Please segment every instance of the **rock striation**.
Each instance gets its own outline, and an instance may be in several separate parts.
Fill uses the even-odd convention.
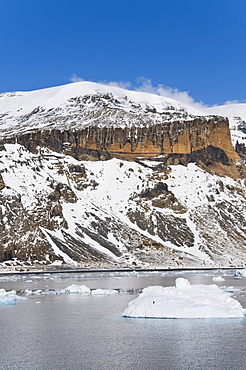
[[[240,159],[232,145],[231,140],[228,120],[222,117],[212,117],[208,119],[196,118],[192,121],[178,122],[167,122],[162,125],[152,125],[148,127],[137,127],[131,126],[121,128],[115,127],[104,127],[102,128],[93,126],[82,129],[60,130],[58,129],[46,130],[19,135],[13,139],[18,143],[25,146],[29,150],[36,152],[38,147],[47,147],[58,152],[70,155],[79,160],[94,159],[98,160],[107,159],[114,157],[123,157],[133,160],[139,157],[148,157],[166,156],[178,154],[185,155],[206,149],[216,159],[224,164],[231,164]],[[211,147],[220,149],[220,154],[216,153],[212,153]],[[7,141],[13,142],[12,138]]]

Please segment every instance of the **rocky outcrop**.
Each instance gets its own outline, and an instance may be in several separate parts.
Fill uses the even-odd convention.
[[[1,172],[0,175],[0,190],[2,190],[5,186],[5,184],[2,177]]]
[[[139,157],[155,157],[161,155],[166,156],[170,154],[189,154],[207,148],[218,148],[222,150],[229,160],[228,162],[240,159],[232,146],[229,127],[227,119],[220,117],[211,117],[210,119],[202,118],[196,118],[191,121],[171,122],[167,122],[162,125],[158,124],[147,127],[126,127],[122,128],[116,127],[88,127],[83,129],[69,130],[60,130],[56,129],[30,132],[17,137],[17,142],[23,145],[31,151],[35,151],[38,146],[44,146],[56,151],[71,155],[80,160],[91,159],[107,159],[113,157],[125,157],[132,159]]]
[[[241,143],[238,143],[237,141],[236,145],[235,150],[236,148],[236,151],[240,157],[241,158],[243,159],[246,164],[246,149],[245,144]]]
[[[92,126],[81,129],[71,129],[67,130],[53,129],[48,130],[34,131],[20,135],[14,138],[4,139],[9,142],[15,141],[24,146],[33,153],[37,153],[43,147],[71,156],[79,160],[106,160],[115,157],[130,160],[136,160],[139,158],[161,158],[166,166],[181,164],[186,165],[191,162],[195,163],[206,170],[215,173],[229,176],[235,178],[240,177],[242,171],[235,165],[240,158],[233,146],[231,140],[228,119],[221,117],[200,117],[193,120],[187,121],[166,122],[162,124],[140,127],[104,127]]]

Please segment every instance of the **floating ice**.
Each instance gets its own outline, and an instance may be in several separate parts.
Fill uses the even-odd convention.
[[[90,295],[90,291],[91,292],[89,288],[84,285],[79,285],[81,286],[73,284],[69,286],[65,289],[65,293],[68,294],[77,294],[86,295]]]
[[[61,294],[63,293],[68,294],[73,294],[92,295],[117,295],[119,294],[117,290],[109,289],[94,289],[90,290],[89,288],[84,285],[79,286],[74,284],[70,286],[69,286],[62,291],[58,292]]]
[[[117,290],[111,289],[113,290],[109,289],[96,289],[91,291],[91,295],[117,295],[119,294]]]
[[[132,294],[132,290],[127,290],[105,289],[91,289],[84,285],[79,285],[73,284],[63,289],[40,289],[36,290],[26,289],[20,292],[28,296],[29,295],[48,295],[52,294],[61,295],[65,294],[70,295],[110,295],[127,294],[125,293],[131,292]]]
[[[215,278],[214,276],[212,280],[215,282],[222,282],[226,280],[224,278],[220,276],[216,276]]]
[[[6,289],[0,289],[0,305],[12,305],[16,304],[16,301],[21,300],[23,300],[27,298],[23,297],[17,295],[15,290],[7,291],[4,290]]]
[[[128,317],[153,318],[227,318],[245,317],[246,311],[243,309],[240,303],[218,288],[216,284],[206,285],[199,284],[195,285],[191,285],[187,279],[177,278],[175,287],[152,286],[145,288],[139,297],[129,303],[128,308],[124,311],[123,316]]]
[[[234,275],[236,277],[246,277],[246,269],[242,269],[244,270],[237,270]]]

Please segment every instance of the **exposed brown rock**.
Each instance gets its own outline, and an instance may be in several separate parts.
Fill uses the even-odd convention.
[[[57,129],[28,133],[18,137],[17,141],[25,146],[30,150],[35,151],[38,146],[46,146],[53,150],[74,156],[78,159],[107,159],[113,156],[121,157],[127,157],[131,159],[138,157],[153,157],[161,155],[178,154],[187,154],[204,149],[210,146],[218,148],[224,151],[228,158],[234,161],[240,159],[232,146],[228,121],[225,117],[212,117],[209,119],[203,118],[199,118],[189,121],[165,122],[167,123],[140,127],[127,127],[121,128],[115,127],[88,127],[84,129],[70,130],[65,130],[61,131]]]
[[[5,184],[2,177],[1,172],[0,175],[0,190],[2,190],[5,186]]]
[[[235,151],[236,149],[236,151],[239,155],[244,161],[246,164],[246,149],[245,144],[241,143],[240,145],[237,141],[236,146]]]

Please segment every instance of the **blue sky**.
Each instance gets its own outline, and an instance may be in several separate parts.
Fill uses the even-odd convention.
[[[235,100],[246,101],[246,0],[0,0],[0,92],[23,90],[32,90],[64,84],[80,78],[97,82],[121,82],[133,89],[147,83],[155,87],[162,85],[181,91],[186,91],[197,101],[202,101],[207,105],[222,104],[227,101]]]

